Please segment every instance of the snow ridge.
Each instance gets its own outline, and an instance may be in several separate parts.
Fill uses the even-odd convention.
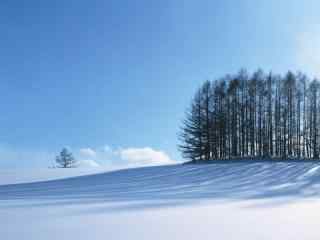
[[[96,201],[100,202],[111,201],[136,201],[210,199],[259,199],[279,197],[311,197],[319,195],[320,173],[320,167],[318,163],[308,162],[264,162],[240,163],[229,163],[189,165],[177,165],[128,169],[92,175],[75,177],[66,179],[28,183],[5,185],[0,186],[0,200],[38,199],[55,200],[67,200],[73,202],[85,202]]]

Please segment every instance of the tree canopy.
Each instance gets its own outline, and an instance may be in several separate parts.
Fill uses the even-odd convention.
[[[229,75],[213,81],[205,81],[195,94],[182,125],[180,135],[180,143],[179,148],[185,158],[195,161],[217,159],[256,158],[309,159],[318,159],[320,148],[319,129],[320,119],[320,82],[316,79],[309,79],[305,74],[289,72],[283,76],[271,73],[267,74],[259,70],[250,75],[245,69],[234,75]]]

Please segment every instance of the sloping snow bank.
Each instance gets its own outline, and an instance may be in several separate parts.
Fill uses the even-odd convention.
[[[0,170],[0,186],[3,185],[11,184],[26,183],[44,181],[59,179],[79,176],[91,174],[94,174],[105,171],[104,169],[96,167],[97,168],[72,168],[68,169],[58,168],[54,168],[32,169]]]
[[[253,162],[249,164],[245,163],[198,165],[179,165],[130,169],[57,180],[45,181],[53,178],[71,176],[70,168],[66,174],[58,168],[59,173],[53,174],[55,170],[47,169],[51,174],[44,172],[37,174],[30,172],[21,178],[3,177],[9,183],[23,182],[27,180],[42,180],[38,182],[9,185],[0,185],[0,239],[9,240],[31,239],[36,240],[72,239],[83,240],[89,239],[130,240],[175,240],[179,239],[194,240],[198,239],[207,240],[215,239],[226,240],[267,240],[271,239],[288,240],[320,240],[319,224],[320,194],[320,166],[317,162],[283,163]]]
[[[132,201],[177,200],[192,199],[196,201],[200,199],[226,199],[230,198],[247,199],[257,199],[287,197],[307,197],[320,196],[320,173],[319,162],[260,162],[240,163],[185,165],[175,165],[129,169],[100,173],[100,169],[85,170],[79,169],[50,169],[29,174],[7,174],[4,182],[14,183],[29,181],[43,181],[13,185],[0,185],[0,199],[53,199],[58,200],[65,199],[79,201],[95,200],[100,202],[109,201]],[[88,176],[82,176],[66,179],[61,178],[82,175],[93,174]],[[47,181],[54,178],[60,178],[59,180]]]

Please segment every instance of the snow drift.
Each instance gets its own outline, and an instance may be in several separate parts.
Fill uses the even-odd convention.
[[[57,180],[18,184],[0,185],[0,200],[35,199],[67,200],[76,202],[83,201],[89,202],[91,201],[141,201],[219,199],[258,199],[280,197],[292,197],[297,198],[318,196],[320,189],[320,174],[319,163],[315,162],[240,162],[236,163],[201,164],[197,165],[181,165],[150,167],[121,170],[117,171]]]
[[[317,210],[320,206],[319,198],[320,182],[320,168],[317,162],[240,162],[231,164],[227,163],[190,165],[177,165],[131,169],[46,181],[42,173],[30,173],[29,177],[25,176],[24,180],[43,180],[39,182],[21,183],[24,179],[12,179],[14,184],[0,184],[0,239],[9,240],[31,239],[36,240],[72,239],[83,240],[90,239],[101,240],[105,239],[118,240],[157,240],[168,239],[209,240],[213,239],[230,240],[267,240],[271,239],[292,240],[318,240],[320,236],[318,229],[319,215]],[[54,172],[47,178],[52,180]],[[65,172],[57,177],[67,176]]]

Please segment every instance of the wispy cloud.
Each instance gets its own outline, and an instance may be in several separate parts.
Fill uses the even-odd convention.
[[[81,156],[93,158],[96,157],[97,154],[93,149],[89,148],[81,148],[79,151],[79,152]]]
[[[94,160],[90,159],[86,160],[78,160],[77,165],[77,167],[84,168],[96,168],[102,166]]]
[[[148,166],[157,165],[172,164],[176,163],[164,151],[156,150],[150,147],[143,147],[113,148],[107,145],[99,148],[90,148],[92,147],[81,148],[77,157],[80,161],[87,161],[94,162],[101,166],[105,167],[114,168],[124,168],[131,167]]]
[[[174,163],[166,153],[162,151],[158,151],[153,149],[149,147],[146,147],[142,148],[128,148],[119,150],[119,154],[121,159],[126,162],[130,165],[139,165],[137,166],[146,165],[157,165],[170,164]]]
[[[303,32],[300,32],[297,36],[297,42],[296,49],[297,53],[296,57],[297,59],[298,67],[312,76],[315,76],[320,77],[320,31],[318,26],[310,26],[305,28]]]
[[[163,151],[149,147],[124,147],[113,148],[108,145],[100,147],[91,147],[87,146],[82,148],[77,149],[69,147],[69,149],[74,155],[78,162],[78,166],[82,168],[92,168],[101,167],[107,169],[114,169],[134,167],[171,164],[177,163],[170,158],[168,154]],[[55,157],[59,152],[55,152],[36,150],[13,149],[7,146],[0,145],[0,168],[32,168],[51,167],[55,166]]]

